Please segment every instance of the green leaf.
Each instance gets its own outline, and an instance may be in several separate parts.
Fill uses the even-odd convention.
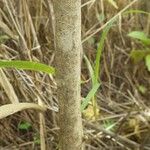
[[[81,105],[81,111],[83,111],[88,105],[88,104],[93,96],[94,96],[98,89],[100,85],[99,83],[96,83],[90,91],[86,97],[83,101]]]
[[[27,130],[32,127],[30,123],[28,122],[21,122],[20,124],[19,122],[18,128],[22,130]]]
[[[33,138],[34,140],[35,145],[36,144],[40,144],[41,143],[40,139],[40,135],[39,134],[35,134]]]
[[[0,67],[7,68],[14,68],[19,69],[30,70],[37,71],[41,72],[39,71],[50,74],[54,74],[55,73],[55,69],[52,67],[41,63],[28,61],[13,60],[9,61],[5,60],[0,60]]]
[[[129,33],[128,36],[133,38],[136,39],[140,40],[143,44],[148,45],[150,45],[150,38],[148,38],[146,34],[144,32],[138,31],[133,31]]]
[[[109,119],[109,120],[104,121],[103,127],[107,130],[114,131],[116,124],[113,120]]]
[[[139,84],[138,89],[142,94],[145,94],[147,92],[147,88],[145,86],[141,85],[140,86]]]
[[[132,50],[130,54],[131,59],[133,59],[134,63],[137,63],[141,61],[145,58],[146,55],[150,54],[150,50],[148,49],[146,50]]]
[[[40,144],[41,143],[40,138],[38,139],[34,139],[34,143],[36,144]]]
[[[150,70],[150,55],[147,55],[145,58],[145,63],[148,70],[149,72]]]

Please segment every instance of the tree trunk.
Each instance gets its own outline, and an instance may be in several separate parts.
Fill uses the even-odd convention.
[[[56,23],[55,27],[56,27],[55,31],[56,49],[55,61],[56,65],[56,80],[58,89],[57,90],[57,96],[59,103],[59,115],[60,137],[60,150],[81,150],[83,147],[82,138],[83,136],[82,123],[80,107],[81,100],[80,95],[80,81],[81,63],[81,59],[80,55],[82,46],[81,45],[81,0],[54,0],[54,8]]]

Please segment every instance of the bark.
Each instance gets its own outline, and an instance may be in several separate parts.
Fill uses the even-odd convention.
[[[80,107],[80,82],[81,62],[80,58],[81,48],[81,0],[54,0],[54,10],[56,22],[55,28],[56,52],[55,58],[56,68],[56,80],[58,89],[57,90],[57,96],[59,103],[59,116],[60,136],[60,150],[79,150],[83,149],[82,137],[83,137],[82,123]]]

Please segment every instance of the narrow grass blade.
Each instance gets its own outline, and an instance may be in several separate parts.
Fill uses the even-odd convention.
[[[93,96],[94,96],[98,89],[100,85],[99,83],[96,83],[90,91],[87,96],[83,101],[81,105],[81,111],[83,111],[86,107],[90,101]]]
[[[46,110],[46,108],[45,107],[41,107],[40,105],[32,103],[20,103],[16,104],[9,104],[1,106],[0,107],[0,119],[4,118],[17,112],[27,109],[34,109],[39,111],[43,111],[42,112]]]
[[[150,13],[142,10],[131,10],[133,9],[126,11],[122,14],[125,15],[131,13],[141,14],[150,15]]]
[[[52,67],[41,63],[28,61],[12,60],[13,61],[0,60],[0,67],[7,68],[12,68],[21,69],[28,70],[39,71],[50,74],[54,74],[55,73],[55,69]]]
[[[111,24],[109,24],[104,30],[102,34],[101,38],[99,42],[96,56],[96,62],[94,70],[95,79],[94,80],[94,84],[98,82],[99,75],[100,71],[100,63],[102,52],[104,45],[105,40],[108,33],[111,27]]]

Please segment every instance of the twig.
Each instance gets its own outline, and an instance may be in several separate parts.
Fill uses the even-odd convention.
[[[110,23],[118,17],[127,9],[131,6],[136,2],[139,0],[135,0],[133,1],[120,11],[113,17],[107,22],[98,29],[93,33],[85,38],[85,39],[82,40],[82,43],[86,42],[87,40],[99,32],[103,29]]]
[[[123,144],[124,145],[125,145],[132,149],[139,149],[140,148],[140,144],[139,144],[124,137],[116,134],[108,130],[107,130],[100,126],[94,125],[92,123],[86,122],[85,123],[88,127],[93,128],[98,131],[102,132],[107,135],[108,135],[113,138],[117,141]],[[150,150],[150,147],[144,146],[144,149],[146,150]]]

